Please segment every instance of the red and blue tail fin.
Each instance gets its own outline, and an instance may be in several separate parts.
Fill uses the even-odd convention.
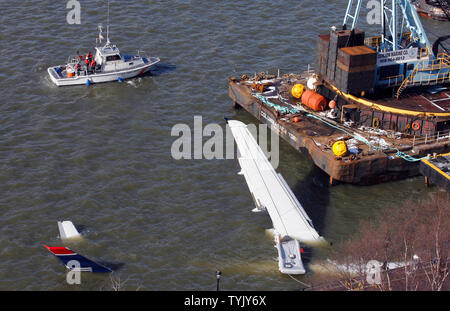
[[[46,245],[42,245],[45,247],[54,255],[70,270],[74,269],[74,267],[69,266],[68,263],[73,260],[77,261],[79,264],[79,270],[88,272],[103,273],[112,272],[112,270],[85,257],[65,247],[50,247]]]

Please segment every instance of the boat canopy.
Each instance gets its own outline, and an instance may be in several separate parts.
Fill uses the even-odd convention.
[[[95,59],[96,63],[100,65],[104,63],[105,62],[110,61],[121,60],[121,55],[119,50],[116,45],[106,44],[105,46],[101,47],[95,47],[96,51]]]

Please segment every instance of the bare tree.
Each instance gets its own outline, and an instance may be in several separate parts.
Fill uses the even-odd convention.
[[[421,202],[409,201],[401,206],[387,208],[378,219],[362,222],[359,231],[351,240],[335,245],[331,258],[338,276],[341,289],[354,290],[430,290],[437,291],[450,289],[449,280],[449,270],[450,215],[450,197],[448,193],[438,193]],[[376,260],[382,263],[380,278],[381,282],[375,284],[367,282],[366,264],[372,260]]]

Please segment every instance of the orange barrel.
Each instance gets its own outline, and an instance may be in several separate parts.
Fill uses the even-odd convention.
[[[67,70],[67,78],[68,76],[70,78],[75,77],[75,71],[72,67],[68,66],[66,70]]]
[[[315,111],[322,111],[326,109],[327,103],[325,97],[311,90],[305,90],[301,98],[303,104]]]

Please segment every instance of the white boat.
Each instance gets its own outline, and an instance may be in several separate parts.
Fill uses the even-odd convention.
[[[47,70],[52,82],[59,86],[84,85],[89,85],[93,83],[109,82],[114,81],[121,81],[141,75],[149,71],[151,67],[161,60],[157,57],[150,57],[145,55],[140,52],[136,55],[126,55],[121,53],[116,45],[111,44],[108,32],[105,46],[100,47],[96,45],[95,50],[95,55],[92,55],[92,59],[88,58],[89,53],[85,55],[70,56],[66,64],[50,67]],[[98,42],[103,39],[101,26],[99,26],[99,37]],[[95,59],[95,63],[91,62]]]
[[[322,244],[325,240],[317,232],[313,226],[311,220],[291,190],[282,176],[276,172],[250,132],[245,124],[239,121],[233,120],[226,120],[235,139],[240,155],[238,160],[242,170],[239,174],[243,174],[253,198],[258,211],[267,211],[273,223],[275,240],[279,258],[279,268],[282,273],[295,274],[301,274],[305,272],[301,259],[299,242],[307,244]]]

